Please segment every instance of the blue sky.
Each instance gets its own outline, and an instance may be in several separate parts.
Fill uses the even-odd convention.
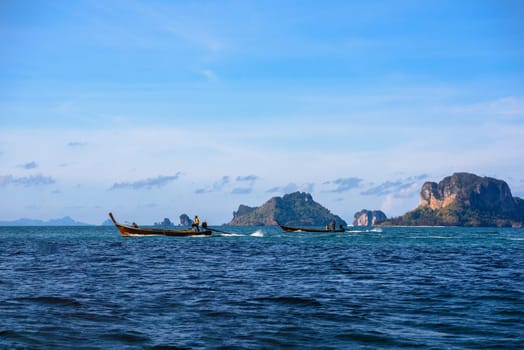
[[[111,210],[122,220],[150,223],[168,217],[177,222],[179,214],[197,215],[215,225],[230,221],[239,204],[260,205],[271,197],[298,190],[312,192],[313,198],[350,222],[359,209],[383,209],[388,216],[400,215],[418,205],[421,185],[462,170],[507,181],[515,196],[524,196],[524,5],[519,1],[161,1],[4,1],[0,2],[0,221],[24,217],[47,219],[69,215],[80,221],[99,224]]]

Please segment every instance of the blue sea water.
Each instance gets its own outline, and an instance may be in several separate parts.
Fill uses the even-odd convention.
[[[381,228],[336,234],[284,233],[275,227],[219,227],[232,233],[200,238],[186,237],[146,237],[122,238],[114,227],[2,227],[0,231],[0,348],[153,349],[245,348],[398,349],[403,348],[440,349],[524,349],[524,229],[492,228]]]

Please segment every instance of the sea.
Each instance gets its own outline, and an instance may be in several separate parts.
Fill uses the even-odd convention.
[[[86,227],[0,227],[0,349],[382,349],[524,349],[524,228],[382,227],[352,230],[344,233],[284,233],[277,227],[215,227],[225,232],[206,237],[123,237],[111,226]]]

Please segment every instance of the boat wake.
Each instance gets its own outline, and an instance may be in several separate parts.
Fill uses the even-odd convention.
[[[250,236],[255,237],[264,237],[264,235],[263,231],[259,230],[255,231],[254,233],[250,234]]]
[[[244,234],[230,233],[223,233],[219,234],[220,236],[225,237],[241,237],[245,236]]]
[[[355,233],[363,233],[370,232],[381,233],[383,232],[381,228],[370,228],[372,229],[356,230],[349,230],[346,232]]]
[[[225,237],[244,237],[248,236],[255,237],[264,237],[264,235],[263,231],[259,230],[258,230],[253,233],[249,234],[231,233],[219,233],[218,236]]]

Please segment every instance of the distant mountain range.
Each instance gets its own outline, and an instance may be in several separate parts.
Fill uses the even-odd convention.
[[[11,221],[0,221],[0,226],[90,226],[90,224],[80,222],[76,221],[68,216],[62,217],[64,218],[53,219],[46,221],[34,219],[22,218],[17,220]]]

